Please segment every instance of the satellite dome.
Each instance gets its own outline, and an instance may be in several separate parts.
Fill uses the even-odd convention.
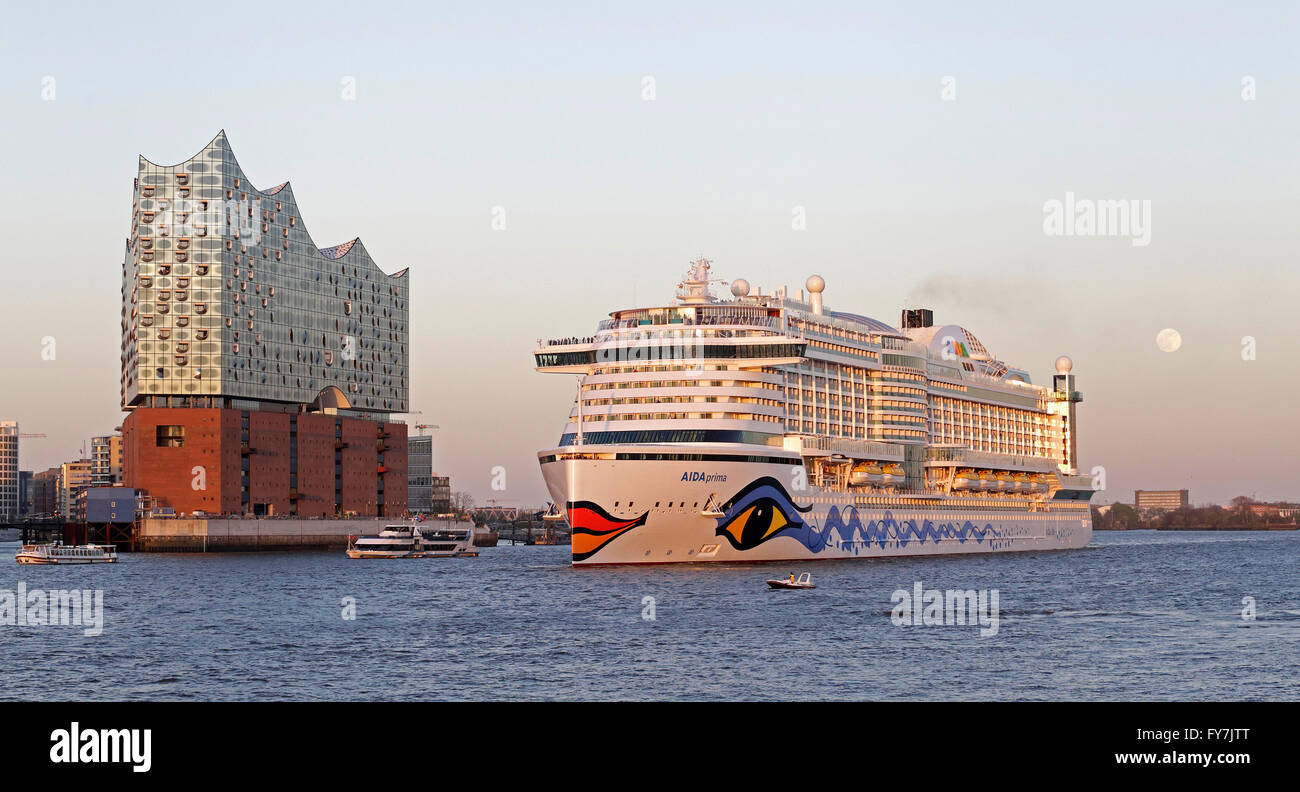
[[[806,287],[809,292],[814,294],[823,292],[825,287],[825,281],[820,275],[811,275],[806,282]]]
[[[731,286],[731,292],[735,297],[740,298],[747,296],[750,292],[750,285],[748,281],[742,278],[734,281]]]
[[[1056,372],[1063,375],[1069,373],[1072,369],[1073,363],[1070,357],[1064,355],[1057,358],[1055,365]]]

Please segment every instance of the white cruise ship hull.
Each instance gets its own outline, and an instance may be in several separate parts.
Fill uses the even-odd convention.
[[[543,475],[554,503],[561,506],[573,531],[574,565],[791,561],[1075,549],[1087,545],[1093,533],[1088,502],[966,496],[928,496],[831,492],[808,485],[802,492],[795,487],[802,465],[765,462],[711,462],[613,459],[564,459],[566,455],[591,449],[572,447],[539,453]],[[697,447],[688,450],[697,454],[710,450]]]

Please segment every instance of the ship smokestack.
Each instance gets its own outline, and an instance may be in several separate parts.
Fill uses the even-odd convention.
[[[924,328],[933,326],[933,310],[924,308],[918,308],[914,309],[903,309],[901,319],[901,329]]]

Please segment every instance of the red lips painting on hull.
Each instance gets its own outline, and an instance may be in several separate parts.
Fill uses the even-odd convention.
[[[588,559],[613,540],[634,528],[645,524],[648,516],[648,511],[636,518],[629,520],[617,518],[611,515],[597,504],[589,501],[573,501],[566,505],[568,520],[572,530],[572,560],[576,562]]]

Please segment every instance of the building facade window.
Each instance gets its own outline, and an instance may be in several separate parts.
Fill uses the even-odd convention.
[[[184,443],[184,439],[185,427],[181,425],[159,425],[156,429],[156,447],[182,447]]]

